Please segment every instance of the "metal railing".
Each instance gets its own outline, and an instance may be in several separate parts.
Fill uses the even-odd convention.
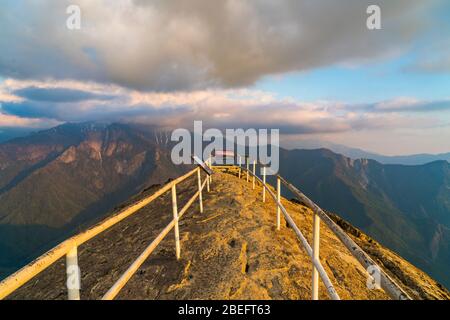
[[[193,170],[167,184],[153,194],[138,202],[126,208],[113,217],[109,218],[90,229],[63,242],[12,275],[0,282],[0,300],[6,297],[57,261],[61,257],[66,256],[66,264],[68,299],[73,300],[80,300],[80,273],[78,265],[78,259],[77,248],[81,245],[143,208],[170,190],[172,197],[172,207],[173,219],[128,268],[102,298],[104,300],[114,299],[121,290],[170,231],[175,228],[175,249],[177,260],[181,254],[179,235],[179,221],[198,197],[200,212],[203,212],[202,190],[206,187],[209,193],[212,176],[206,176],[205,181],[201,182],[201,170],[199,166]],[[212,158],[208,159],[208,164],[215,169],[237,169],[239,179],[243,178],[242,171],[245,171],[245,178],[248,183],[252,177],[252,188],[255,189],[258,181],[262,186],[262,201],[266,202],[266,192],[271,196],[276,205],[276,222],[277,230],[281,230],[281,213],[298,238],[311,260],[313,269],[312,282],[312,299],[317,301],[319,294],[319,276],[324,284],[331,299],[340,300],[339,296],[319,259],[320,239],[320,220],[327,226],[349,250],[366,270],[370,266],[377,266],[375,262],[317,205],[281,176],[277,176],[276,196],[266,181],[266,170],[263,166],[262,171],[263,175],[262,179],[256,175],[256,161],[253,161],[252,170],[250,170],[249,160],[243,167],[239,156],[239,164],[228,166],[212,165]],[[312,248],[281,202],[281,186],[282,182],[297,198],[314,211],[313,226],[313,243]],[[179,212],[178,210],[176,186],[197,173],[198,190],[187,202]],[[381,286],[392,299],[411,299],[384,271],[378,268],[381,272]]]
[[[201,181],[201,168],[197,167],[184,175],[170,182],[153,194],[134,204],[126,208],[113,217],[109,218],[95,226],[84,232],[66,240],[7,278],[0,282],[0,299],[5,298],[33,278],[64,256],[66,256],[66,266],[68,297],[69,300],[80,300],[80,270],[78,264],[78,259],[77,248],[81,245],[135,213],[169,191],[172,193],[172,203],[173,219],[133,263],[101,299],[107,300],[114,299],[120,291],[131,278],[146,259],[173,228],[175,228],[175,242],[177,259],[180,259],[179,221],[196,199],[199,199],[200,212],[203,212],[203,205],[202,192],[206,185],[208,192],[210,187],[211,178],[207,176],[204,182]],[[188,201],[178,213],[176,186],[197,173],[198,190]]]
[[[319,233],[318,225],[320,221],[323,221],[326,226],[336,235],[341,242],[350,252],[356,259],[366,270],[370,267],[375,267],[379,270],[380,286],[392,300],[411,300],[412,298],[391,278],[386,274],[384,270],[375,263],[345,232],[316,204],[294,186],[287,181],[282,177],[278,175],[277,178],[279,180],[295,195],[298,200],[302,202],[314,212],[314,235],[315,242],[314,246],[318,245]]]
[[[262,191],[263,203],[266,199],[266,191],[270,194],[277,207],[277,230],[281,229],[280,223],[281,219],[281,212],[282,212],[288,224],[294,231],[311,260],[313,265],[312,297],[313,301],[318,299],[318,281],[319,275],[327,290],[329,297],[333,300],[341,300],[329,277],[322,265],[319,259],[318,252],[318,237],[315,242],[314,249],[310,246],[307,240],[295,223],[281,202],[280,184],[277,182],[277,195],[275,195],[266,182],[265,168],[263,168],[263,179],[262,179],[256,175],[256,160],[253,163],[253,172],[247,168],[249,163],[247,161],[247,167],[235,166],[215,166],[214,168],[220,169],[225,168],[223,169],[237,168],[239,171],[238,176],[241,177],[241,170],[246,171],[246,180],[249,181],[249,176],[252,176],[252,188],[256,189],[256,182],[259,182],[262,186],[263,193]],[[318,232],[316,232],[314,237],[318,236]]]
[[[249,182],[249,175],[252,176],[252,188],[255,189],[255,181],[261,182],[262,188],[262,201],[265,202],[266,196],[266,191],[270,194],[277,206],[277,230],[280,230],[281,210],[286,220],[298,237],[307,253],[311,259],[313,265],[312,288],[312,300],[318,300],[319,290],[319,275],[326,287],[330,298],[338,300],[339,297],[323,267],[320,262],[319,254],[320,250],[320,222],[323,221],[326,226],[332,231],[356,259],[366,270],[370,267],[375,267],[379,272],[380,286],[392,300],[411,300],[411,297],[370,258],[324,211],[316,204],[281,176],[277,174],[276,197],[266,182],[266,168],[262,166],[262,179],[257,176],[256,171],[256,160],[253,160],[253,170],[250,171],[248,157],[244,167],[242,164],[242,158],[238,154],[238,165],[224,166],[217,166],[217,168],[237,168],[239,180],[241,177],[242,171],[246,171],[246,181]],[[281,183],[287,187],[296,197],[300,201],[312,210],[314,214],[313,219],[313,243],[312,248],[284,207],[281,202]]]

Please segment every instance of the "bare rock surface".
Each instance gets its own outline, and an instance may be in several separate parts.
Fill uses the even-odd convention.
[[[261,186],[252,191],[252,184],[229,173],[214,174],[210,193],[204,192],[204,213],[200,214],[197,200],[180,221],[181,259],[177,261],[175,257],[175,245],[172,230],[118,295],[117,299],[311,299],[312,264],[291,228],[286,227],[284,219],[281,231],[276,231],[276,211],[274,203],[268,195],[265,204],[261,200]],[[129,266],[172,219],[170,192],[145,208],[85,244],[79,248],[79,262],[82,274],[81,291],[82,299],[100,299]],[[382,290],[369,290],[366,285],[367,276],[365,271],[331,231],[321,224],[321,261],[341,299],[389,299]],[[402,285],[409,288],[409,293],[415,298],[449,299],[448,292],[425,274],[388,250],[378,245],[377,251],[372,247],[363,248],[397,273],[391,272]],[[12,299],[66,299],[64,258],[62,259],[8,297]],[[310,243],[312,242],[312,211],[301,205],[283,198],[282,202]],[[197,181],[193,178],[178,186],[178,204],[180,209],[196,191]],[[320,283],[320,299],[328,299],[326,288]],[[362,247],[367,242],[363,237],[354,237]],[[153,193],[156,189],[148,189],[138,197]]]

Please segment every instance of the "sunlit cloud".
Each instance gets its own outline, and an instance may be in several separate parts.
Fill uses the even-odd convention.
[[[213,89],[188,92],[173,92],[169,93],[143,92],[107,84],[49,81],[31,81],[6,80],[0,87],[0,97],[8,97],[1,101],[3,113],[28,119],[49,119],[60,122],[72,121],[76,122],[87,121],[115,121],[144,123],[167,129],[190,126],[196,120],[202,120],[206,126],[222,128],[236,127],[251,128],[279,128],[282,134],[312,134],[353,131],[358,130],[375,130],[392,129],[410,126],[414,124],[418,126],[436,125],[438,120],[413,117],[405,110],[427,111],[426,105],[433,106],[438,102],[425,102],[410,98],[400,98],[367,105],[355,105],[332,101],[303,102],[292,98],[280,98],[275,94],[259,90],[243,89]]]
[[[8,114],[4,114],[0,112],[0,128],[22,128],[20,127],[27,128],[46,128],[60,124],[60,122],[54,120],[42,119],[30,118],[26,118]]]

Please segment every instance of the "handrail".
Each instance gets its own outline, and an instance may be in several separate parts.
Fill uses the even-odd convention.
[[[334,300],[340,300],[340,298],[327,274],[320,261],[313,257],[313,251],[310,245],[285,208],[272,191],[267,184],[262,181],[257,175],[250,170],[248,170],[245,168],[240,168],[247,172],[253,177],[258,180],[271,196],[278,208],[280,208],[285,218],[288,223],[292,228],[300,240],[304,248],[311,259],[312,263],[316,267],[323,282],[327,290],[330,297]]]
[[[168,191],[174,186],[182,182],[190,177],[194,174],[201,171],[198,167],[168,183],[156,192],[142,200],[126,208],[112,217],[108,218],[86,231],[70,238],[64,241],[58,245],[8,277],[0,282],[0,300],[6,297],[26,283],[31,279],[46,269],[59,259],[74,249],[133,214],[147,205]],[[196,194],[197,198],[201,191],[200,189]],[[69,266],[67,266],[68,274],[69,278]],[[69,299],[71,298],[69,289]],[[77,276],[79,282],[79,273]],[[77,264],[75,267],[78,268]]]
[[[108,218],[86,231],[64,241],[12,275],[0,282],[0,300],[6,297],[66,254],[67,279],[69,299],[79,299],[79,287],[69,288],[69,278],[73,276],[76,284],[80,279],[77,257],[77,247],[88,241],[141,209],[162,195],[172,189],[173,219],[130,266],[101,299],[107,300],[114,299],[148,257],[175,226],[175,237],[177,258],[179,258],[180,248],[178,230],[178,222],[198,197],[201,211],[203,211],[202,192],[206,185],[209,192],[211,177],[206,177],[205,181],[201,183],[201,169],[197,167],[184,175],[168,183],[153,194],[126,208],[112,217]],[[254,160],[252,172],[247,161],[247,167],[233,165],[229,166],[213,166],[217,169],[230,168],[239,168],[239,177],[241,177],[241,169],[246,171],[247,183],[250,175],[254,178],[252,182],[254,190],[256,180],[263,186],[263,201],[265,201],[265,190],[269,193],[277,207],[277,227],[279,231],[279,214],[281,210],[287,222],[294,231],[311,260],[313,265],[313,299],[318,299],[318,285],[316,275],[320,276],[330,297],[335,300],[341,300],[319,259],[319,223],[321,219],[326,225],[348,249],[361,265],[366,268],[374,265],[380,272],[380,285],[389,296],[394,299],[406,300],[411,299],[354,241],[317,205],[281,176],[277,175],[277,196],[265,181],[265,170],[263,170],[263,180],[256,175],[256,163]],[[314,212],[313,249],[281,202],[280,191],[280,181]],[[179,213],[177,209],[176,194],[176,185],[191,177],[196,172],[198,176],[198,190],[188,201]],[[212,165],[211,159],[207,159],[208,164]],[[77,270],[73,274],[72,270]]]
[[[343,231],[321,208],[280,175],[277,175],[277,179],[287,186],[289,190],[293,192],[300,201],[301,201],[314,212],[314,227],[313,234],[314,242],[314,251],[306,241],[304,246],[311,258],[314,266],[322,277],[321,271],[316,265],[315,261],[318,257],[319,241],[318,243],[319,223],[322,220],[325,224],[338,238],[342,243],[367,271],[369,267],[373,267],[379,272],[380,282],[380,286],[388,295],[391,299],[398,300],[411,300],[411,297],[391,278]],[[256,174],[255,167],[253,167],[254,173],[249,168],[247,159],[246,168],[239,161],[239,165],[223,166],[219,168],[225,168],[236,167],[247,172],[258,179],[263,186],[263,190],[268,190],[278,207],[282,209],[284,217],[286,217],[285,209],[281,208],[272,191],[268,187]],[[317,286],[313,278],[313,296],[317,297],[317,291],[314,296],[314,290],[318,290]],[[289,221],[290,217],[286,219],[300,238],[303,237],[297,233],[296,227],[293,227]],[[313,257],[308,250],[308,247],[312,250]],[[277,193],[279,193],[279,186],[277,186]],[[313,254],[316,249],[316,256]],[[262,172],[265,176],[265,171]],[[277,224],[279,225],[279,220]]]
[[[376,264],[341,228],[317,205],[305,195],[302,193],[294,186],[278,174],[279,179],[295,194],[298,199],[304,203],[317,215],[338,238],[351,253],[366,270],[370,267],[374,266],[377,267],[380,272],[380,286],[392,299],[401,300],[411,300],[407,293]]]
[[[108,291],[102,298],[102,300],[111,300],[115,298],[120,291],[137,271],[139,268],[145,261],[158,245],[165,237],[174,227],[178,221],[172,220],[146,249],[142,253],[122,275],[117,281]],[[182,209],[179,214],[178,219],[180,219],[192,204],[199,196],[201,191],[197,191],[194,195],[186,204]],[[201,190],[204,188],[209,178],[206,178],[202,185]]]

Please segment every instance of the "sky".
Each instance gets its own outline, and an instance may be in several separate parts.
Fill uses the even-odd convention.
[[[388,155],[450,152],[450,13],[450,2],[443,0],[278,0],[226,0],[218,2],[205,0],[182,1],[104,0],[3,0],[0,6],[0,134],[9,130],[47,128],[66,122],[105,121],[135,122],[159,126],[163,131],[192,126],[194,120],[202,120],[205,127],[224,128],[257,128],[280,129],[282,143],[291,147],[304,140],[321,140]],[[381,30],[369,30],[366,25],[368,6],[374,4],[381,8]],[[81,29],[67,29],[67,6],[78,5],[81,11]]]

